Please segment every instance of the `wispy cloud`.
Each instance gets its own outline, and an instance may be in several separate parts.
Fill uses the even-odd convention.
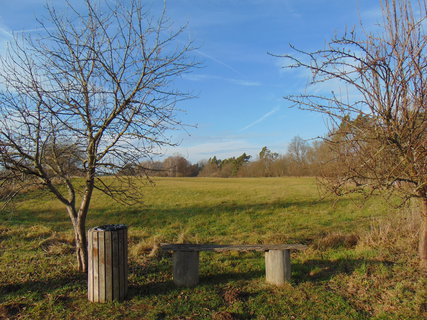
[[[252,87],[257,86],[261,86],[261,83],[259,82],[253,81],[249,81],[237,79],[225,79],[228,81],[235,84],[242,86],[247,86]]]
[[[47,30],[54,30],[54,28],[53,27],[49,28],[40,27],[38,28],[25,29],[17,30],[13,30],[14,33],[28,33],[39,32]]]
[[[0,27],[0,38],[5,38],[9,39],[13,37],[14,34],[32,33],[35,32],[41,32],[46,30],[45,28],[34,28],[15,30],[11,30],[5,27],[1,26]],[[54,28],[47,28],[47,30],[52,30]]]
[[[220,77],[205,74],[201,74],[189,73],[187,74],[183,74],[182,77],[187,80],[194,81],[204,81],[213,79],[217,79]]]
[[[228,78],[214,75],[202,74],[187,74],[183,75],[184,79],[192,81],[199,81],[216,80],[225,81],[236,85],[243,86],[252,87],[259,86],[263,85],[259,82],[255,81],[242,80],[244,79]]]
[[[280,110],[280,107],[277,107],[266,113],[256,120],[248,125],[239,130],[239,132],[245,131],[246,130],[260,123],[266,119]]]

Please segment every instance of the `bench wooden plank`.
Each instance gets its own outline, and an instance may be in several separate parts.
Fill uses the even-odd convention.
[[[307,246],[300,244],[270,244],[248,245],[228,245],[206,244],[161,244],[160,247],[162,250],[169,251],[213,251],[217,252],[232,251],[258,251],[281,250],[303,250],[307,248]]]

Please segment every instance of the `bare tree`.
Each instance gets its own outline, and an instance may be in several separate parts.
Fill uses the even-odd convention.
[[[16,37],[9,47],[7,54],[0,58],[0,159],[7,178],[25,182],[20,176],[32,176],[33,180],[49,189],[65,206],[74,229],[78,267],[81,271],[87,271],[87,242],[85,232],[85,223],[94,189],[99,189],[118,200],[127,202],[134,199],[132,192],[135,179],[121,175],[114,179],[108,179],[107,175],[115,174],[126,165],[140,163],[142,159],[152,154],[159,146],[172,144],[166,132],[181,125],[176,116],[176,102],[189,97],[183,92],[175,90],[172,86],[173,81],[192,69],[197,64],[190,58],[191,44],[179,40],[184,28],[174,29],[165,16],[165,10],[156,18],[147,14],[139,0],[130,0],[110,6],[108,1],[104,3],[86,0],[83,11],[69,3],[67,11],[71,15],[61,16],[52,6],[47,6],[48,19],[39,22],[44,30],[38,37]],[[80,175],[84,175],[83,186],[73,179],[77,167]]]
[[[307,175],[308,171],[308,154],[310,150],[310,146],[307,141],[296,135],[291,141],[288,147],[288,156],[290,164],[290,170],[291,174],[296,176]]]
[[[325,49],[312,52],[302,51],[294,48],[296,54],[283,56],[291,61],[288,67],[308,70],[312,72],[312,84],[327,83],[339,81],[347,91],[346,95],[335,92],[324,96],[308,93],[285,97],[300,107],[329,115],[335,124],[327,142],[336,158],[335,174],[328,177],[329,185],[337,193],[371,190],[381,190],[400,191],[403,199],[418,198],[421,204],[422,225],[420,232],[419,253],[422,266],[427,267],[427,90],[427,38],[424,30],[427,11],[426,1],[385,0],[381,2],[383,13],[383,20],[377,31],[373,32],[362,31],[360,38],[354,31],[333,39]]]
[[[176,155],[167,158],[163,161],[162,165],[162,169],[163,169],[166,176],[171,177],[192,177],[197,176],[198,172],[198,165],[193,165],[186,159],[180,155]]]

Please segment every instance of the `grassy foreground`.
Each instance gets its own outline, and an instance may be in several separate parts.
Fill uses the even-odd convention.
[[[49,193],[39,190],[32,191],[21,197],[13,209],[0,213],[0,319],[274,319],[427,319],[427,286],[426,273],[419,270],[416,257],[417,223],[416,213],[410,208],[392,209],[381,199],[372,199],[362,204],[355,196],[337,199],[320,198],[314,178],[257,178],[235,179],[197,178],[156,179],[156,186],[143,185],[145,204],[129,207],[119,205],[101,194],[95,193],[86,227],[110,223],[123,223],[129,225],[129,299],[123,303],[93,304],[86,300],[86,276],[76,272],[70,223],[63,207]],[[264,281],[264,256],[260,253],[202,253],[200,261],[200,286],[191,289],[175,288],[171,276],[171,254],[155,251],[158,242],[181,242],[235,244],[276,243],[304,243],[309,245],[308,251],[292,253],[292,282],[282,287],[269,286]]]

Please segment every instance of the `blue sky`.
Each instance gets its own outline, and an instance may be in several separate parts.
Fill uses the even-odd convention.
[[[181,144],[177,147],[163,149],[165,155],[180,154],[194,162],[215,155],[220,158],[240,155],[245,152],[255,157],[264,145],[276,152],[285,154],[289,141],[297,135],[305,139],[315,138],[327,132],[327,119],[317,114],[294,109],[282,96],[302,92],[306,87],[309,77],[307,73],[282,69],[283,60],[270,56],[268,52],[276,54],[290,53],[289,43],[305,50],[321,49],[331,37],[353,27],[361,19],[367,28],[373,27],[379,19],[381,11],[379,1],[374,0],[167,0],[168,15],[176,25],[188,24],[184,36],[195,43],[198,48],[194,53],[203,66],[184,76],[176,85],[199,96],[178,106],[187,112],[178,115],[184,122],[196,126],[173,132],[174,140]],[[39,26],[34,18],[44,15],[44,0],[0,0],[0,45],[4,46],[12,32],[31,31]],[[162,4],[163,0],[148,0],[148,5],[155,8]],[[314,89],[321,93],[326,93],[334,88],[324,86]],[[49,2],[56,4],[64,3],[58,0]]]

